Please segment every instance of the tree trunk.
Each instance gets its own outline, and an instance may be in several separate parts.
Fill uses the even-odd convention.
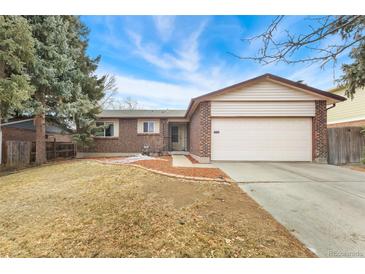
[[[2,164],[2,152],[3,154],[2,147],[2,126],[1,128],[2,124],[1,126],[2,122],[1,113],[0,111],[0,168]]]
[[[35,118],[36,138],[36,164],[40,165],[46,162],[46,152],[45,131],[45,115],[46,114],[42,113],[41,114],[37,114]]]

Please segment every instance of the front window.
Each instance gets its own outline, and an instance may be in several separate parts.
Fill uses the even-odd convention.
[[[145,121],[147,122],[143,122],[143,133],[154,133],[155,131],[155,122],[153,121]]]
[[[113,137],[114,135],[114,123],[110,122],[96,122],[96,127],[95,133],[94,135],[98,137]]]

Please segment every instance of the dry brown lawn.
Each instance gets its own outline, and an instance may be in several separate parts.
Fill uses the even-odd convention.
[[[172,178],[152,173],[136,167],[117,165],[107,165],[92,161],[74,161],[24,170],[15,174],[0,177],[0,257],[7,257],[307,257],[313,256],[307,249],[235,185],[203,181],[195,181]]]

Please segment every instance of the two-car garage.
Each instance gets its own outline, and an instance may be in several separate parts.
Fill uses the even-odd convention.
[[[314,161],[323,163],[327,162],[328,151],[327,144],[327,106],[333,107],[336,103],[346,100],[343,97],[314,88],[302,83],[296,82],[270,74],[263,75],[207,94],[192,99],[186,115],[191,118],[190,127],[190,152],[199,162],[206,163],[210,161],[302,161],[309,162]]]
[[[214,161],[312,161],[312,118],[308,117],[254,117],[247,117],[243,118],[212,118],[211,158]]]
[[[268,81],[257,83],[213,97],[211,101],[211,160],[216,161],[312,161],[312,120],[315,115],[315,96],[292,88]]]

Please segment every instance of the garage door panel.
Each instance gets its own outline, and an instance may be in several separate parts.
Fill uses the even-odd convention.
[[[212,118],[212,160],[251,161],[311,161],[312,153],[312,137],[311,118]]]

